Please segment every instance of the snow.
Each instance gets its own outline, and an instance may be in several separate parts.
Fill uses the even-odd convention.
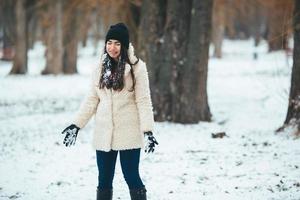
[[[300,200],[300,141],[295,139],[287,131],[276,135],[273,131],[282,125],[286,114],[291,71],[291,58],[287,58],[284,52],[267,53],[267,45],[263,43],[255,49],[252,40],[242,41],[224,41],[224,57],[220,59],[210,58],[208,77],[208,95],[210,108],[213,115],[212,122],[202,122],[192,125],[185,125],[166,122],[156,123],[154,132],[159,144],[154,154],[141,154],[140,173],[148,192],[148,200],[158,200],[241,199],[246,200],[255,199]],[[25,76],[6,76],[13,63],[0,61],[0,188],[0,199],[45,200],[51,199],[62,200],[68,199],[89,200],[96,199],[97,169],[94,151],[91,146],[93,123],[89,123],[80,133],[74,147],[66,148],[62,143],[64,137],[60,133],[68,124],[84,96],[89,83],[90,69],[100,61],[91,42],[84,48],[80,46],[78,65],[80,75],[38,76],[45,64],[44,49],[42,43],[36,43],[35,48],[29,52],[29,74]],[[128,189],[122,174],[118,160],[114,182],[114,199],[130,199]],[[225,131],[228,137],[213,139],[211,133]],[[257,52],[259,58],[253,61],[253,52]],[[99,44],[96,52],[100,52],[104,44]]]

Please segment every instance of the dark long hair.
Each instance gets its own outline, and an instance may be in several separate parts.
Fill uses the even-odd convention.
[[[134,63],[131,63],[131,62],[128,55],[128,49],[127,49],[121,45],[120,54],[120,58],[118,62],[117,63],[114,59],[110,57],[106,50],[106,45],[105,43],[104,50],[104,54],[108,54],[107,55],[110,60],[112,64],[114,69],[113,71],[116,73],[121,73],[121,76],[118,77],[121,77],[117,80],[118,84],[117,83],[118,87],[112,89],[120,91],[124,89],[124,79],[125,65],[127,62],[130,66],[130,71],[133,83],[132,87],[129,91],[131,92],[134,91],[135,86],[136,82],[135,77],[133,70],[133,66],[137,64],[139,62],[139,58],[136,59],[138,60]],[[107,86],[104,83],[104,76],[103,78],[104,72],[104,67],[102,67],[102,71],[101,76],[99,83],[99,88],[102,89]]]

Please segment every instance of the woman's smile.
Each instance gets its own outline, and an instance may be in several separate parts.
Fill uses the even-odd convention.
[[[117,60],[120,54],[121,48],[121,43],[117,40],[111,39],[107,41],[106,46],[106,50],[111,58],[115,59]]]

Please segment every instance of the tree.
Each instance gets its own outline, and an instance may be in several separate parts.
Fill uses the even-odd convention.
[[[17,0],[16,3],[15,9],[16,17],[16,29],[15,50],[15,54],[13,62],[13,66],[10,72],[10,74],[25,74],[27,71],[27,25],[26,10],[25,3],[26,5],[26,0]]]
[[[293,4],[292,0],[275,0],[265,1],[261,0],[261,3],[266,6],[267,10],[268,28],[268,37],[269,51],[274,51],[278,50],[287,49],[288,45],[288,41],[290,24],[289,25],[288,19],[290,19],[292,14],[292,8]]]
[[[226,18],[225,14],[226,8],[226,0],[215,0],[213,6],[213,20],[212,37],[212,41],[214,45],[214,51],[213,56],[219,58],[223,57],[222,56],[222,44],[225,31],[225,27],[226,21],[225,23]]]
[[[84,7],[79,4],[75,1],[66,1],[64,6],[63,25],[63,47],[64,45],[63,52],[63,72],[67,74],[72,74],[77,73],[77,61],[78,45],[80,28],[80,20],[79,20]]]
[[[15,7],[15,2],[11,0],[1,0],[0,3],[0,17],[1,27],[3,34],[3,48],[3,54],[1,59],[6,60],[13,60],[14,52],[14,48],[13,48],[16,35],[16,28],[15,26],[16,22]]]
[[[145,0],[142,4],[139,38],[139,48],[140,56],[146,60],[148,67],[154,107],[155,118],[158,122],[167,120],[175,122],[188,123],[195,123],[201,120],[209,121],[211,116],[208,104],[206,90],[208,51],[210,38],[212,7],[213,2],[209,0],[199,1],[195,0],[177,1],[179,0],[165,1],[149,1]]]
[[[27,43],[28,49],[32,49],[34,46],[34,42],[37,41],[37,32],[38,24],[37,24],[39,17],[37,14],[37,12],[40,1],[34,0],[26,0],[26,4],[27,28]]]
[[[170,38],[166,38],[165,30],[171,34],[174,28],[174,34],[177,34],[177,25],[181,24],[186,25],[190,24],[184,21],[183,17],[177,18],[179,15],[177,10],[176,12],[176,7],[180,7],[179,2],[175,1],[171,2],[169,8],[168,24],[166,21],[167,9],[167,1],[149,1],[147,0],[142,2],[141,14],[142,12],[141,18],[138,42],[139,45],[138,50],[140,56],[147,61],[150,80],[150,84],[154,107],[154,112],[156,121],[174,120],[171,115],[173,114],[171,105],[177,101],[174,98],[176,94],[177,85],[171,81],[171,75],[176,76],[177,71],[172,72],[171,66],[175,63],[174,68],[177,68],[177,60],[170,57],[173,51],[179,50],[181,52],[186,50],[183,46],[179,47],[183,42],[178,40],[178,36],[173,43],[168,41]],[[181,4],[183,12],[181,16],[188,14],[189,16],[191,1],[185,1]],[[181,32],[186,39],[188,27],[184,27],[187,28]],[[183,57],[183,55],[179,55],[177,51],[176,58]],[[164,48],[166,48],[170,51],[165,51]],[[171,12],[174,16],[172,17]]]
[[[300,1],[296,0],[295,0],[294,17],[293,25],[294,35],[294,45],[292,74],[290,92],[289,98],[289,102],[287,114],[284,124],[286,124],[283,126],[291,125],[295,125],[297,126],[297,130],[296,135],[300,136]]]
[[[208,103],[207,90],[207,76],[208,68],[209,48],[211,31],[212,15],[212,2],[214,1],[208,0],[202,1],[194,0],[193,2],[190,26],[189,41],[187,49],[187,60],[185,68],[183,71],[183,88],[181,97],[181,114],[179,114],[179,122],[191,122],[195,123],[200,120],[210,121],[211,115]]]
[[[46,44],[47,48],[46,51],[46,66],[45,68],[42,72],[42,74],[57,74],[62,73],[63,69],[63,42],[62,19],[62,0],[54,0],[49,2],[48,3],[48,11],[47,16],[48,26],[46,36]]]

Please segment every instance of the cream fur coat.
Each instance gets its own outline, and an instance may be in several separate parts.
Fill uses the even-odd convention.
[[[135,90],[132,92],[128,91],[132,88],[133,81],[130,72],[130,65],[126,63],[124,74],[124,89],[121,91],[115,91],[112,89],[99,89],[99,82],[101,75],[102,67],[102,63],[93,70],[92,75],[92,82],[89,91],[81,105],[74,119],[73,123],[82,128],[86,125],[91,117],[95,114],[95,124],[93,136],[93,147],[97,150],[107,151],[114,150],[124,150],[144,147],[144,132],[153,130],[154,123],[153,110],[150,93],[148,74],[146,65],[141,59],[133,68],[136,81]],[[137,59],[134,54],[133,46],[130,44],[128,51],[129,58],[133,64]]]

